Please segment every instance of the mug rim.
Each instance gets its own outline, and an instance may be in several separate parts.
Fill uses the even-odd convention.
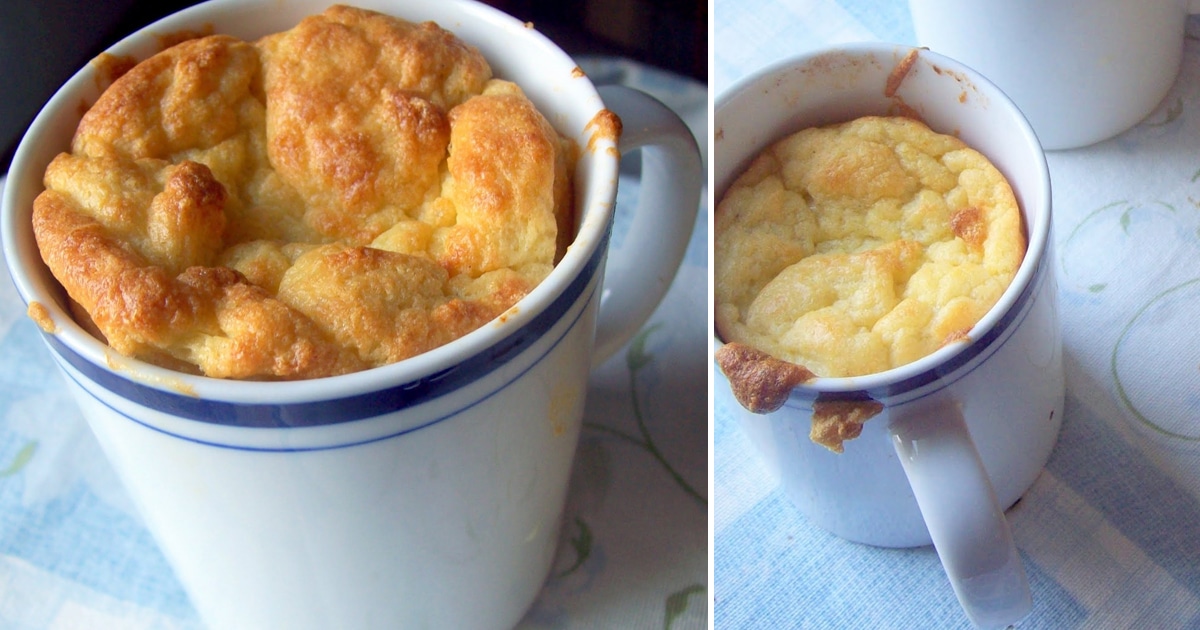
[[[742,98],[754,98],[763,85],[790,70],[818,64],[819,60],[835,57],[848,57],[858,60],[872,60],[883,54],[898,60],[916,50],[919,60],[931,61],[938,67],[965,78],[1007,113],[1034,163],[1037,173],[1035,190],[1020,190],[1022,216],[1027,238],[1026,252],[1012,280],[996,302],[967,334],[967,340],[944,345],[933,352],[910,363],[867,375],[846,377],[816,377],[792,388],[789,399],[882,400],[944,380],[996,344],[1013,320],[1019,321],[1039,285],[1051,271],[1049,254],[1052,211],[1051,180],[1044,150],[1026,116],[1001,89],[981,74],[956,60],[920,47],[883,42],[853,42],[819,48],[778,60],[735,81],[714,100],[714,129],[721,130],[720,118],[724,109]],[[727,176],[729,183],[747,167],[745,161],[732,167]],[[779,133],[771,132],[758,150],[783,137]],[[727,186],[714,188],[714,205],[722,199]],[[711,332],[714,349],[725,344],[714,328]],[[1044,208],[1031,221],[1027,207]],[[714,142],[713,155],[721,153]]]
[[[97,68],[90,61],[69,78],[42,107],[16,148],[0,203],[0,238],[10,275],[24,304],[40,303],[51,312],[55,331],[39,330],[59,361],[74,358],[133,387],[179,400],[198,399],[218,403],[284,405],[334,401],[423,383],[499,346],[531,327],[575,286],[586,281],[598,267],[601,274],[614,211],[618,162],[616,138],[605,137],[589,125],[565,130],[567,113],[577,111],[575,118],[590,121],[606,108],[592,83],[568,54],[532,26],[490,6],[471,0],[431,0],[423,4],[370,0],[366,4],[378,11],[415,21],[414,14],[436,10],[458,16],[441,26],[457,34],[466,21],[497,29],[495,37],[536,51],[547,72],[566,73],[568,89],[557,91],[553,110],[544,102],[537,106],[554,128],[574,140],[580,150],[574,174],[576,224],[574,241],[547,277],[505,313],[464,336],[418,355],[390,364],[341,375],[286,381],[234,380],[184,373],[121,355],[80,327],[59,300],[66,294],[40,258],[29,221],[32,198],[42,190],[42,177],[47,161],[38,159],[39,140],[65,116],[78,122],[81,98],[96,90]],[[165,17],[126,36],[103,52],[119,56],[150,48],[162,41],[160,33],[196,29],[229,12],[264,14],[279,7],[279,0],[210,0]],[[312,15],[335,3],[324,0],[296,0],[293,5],[310,8],[304,15]],[[17,209],[22,195],[28,196],[30,208]],[[194,417],[197,421],[212,422],[204,417]],[[260,36],[282,29],[264,30]],[[478,48],[478,42],[463,40]]]

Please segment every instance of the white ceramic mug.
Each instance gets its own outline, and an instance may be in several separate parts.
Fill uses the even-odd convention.
[[[1200,10],[1200,2],[1189,0],[909,0],[917,44],[960,61],[996,83],[1025,113],[1046,149],[1053,150],[1085,146],[1112,137],[1138,123],[1157,107],[1173,84],[1180,68],[1187,16]]]
[[[696,215],[704,177],[695,140],[679,118],[645,94],[624,88],[595,89],[570,58],[529,25],[470,0],[358,0],[357,5],[414,20],[434,20],[483,52],[498,76],[516,81],[558,129],[582,149],[575,177],[579,233],[562,260],[545,280],[502,319],[416,358],[365,372],[299,382],[239,382],[184,375],[120,356],[82,330],[64,308],[62,292],[41,261],[30,226],[31,207],[49,159],[67,148],[84,104],[98,96],[93,67],[84,68],[59,91],[32,124],[12,163],[3,197],[3,246],[8,265],[22,298],[45,307],[56,329],[44,338],[95,434],[202,618],[213,628],[503,628],[515,625],[536,596],[553,560],[591,366],[625,344],[663,296],[682,259]],[[289,28],[332,3],[318,0],[214,0],[169,17],[117,43],[109,53],[141,59],[157,51],[164,34],[210,29],[249,40]],[[642,191],[621,259],[606,265],[621,151],[642,150]],[[620,115],[626,131],[618,140],[600,114],[606,108]]]
[[[714,189],[718,199],[749,162],[772,142],[800,129],[875,114],[916,114],[935,130],[956,135],[988,157],[1010,181],[1022,210],[1029,242],[1026,255],[1010,287],[963,341],[951,344],[916,362],[877,374],[848,378],[819,378],[794,388],[781,409],[761,416],[738,407],[740,423],[789,498],[808,519],[842,538],[879,546],[904,547],[934,543],[966,614],[981,627],[1003,626],[1018,620],[1031,609],[1030,591],[1003,512],[1029,488],[1048,460],[1062,421],[1064,387],[1056,286],[1050,251],[1051,190],[1045,157],[1028,122],[999,89],[959,63],[930,52],[886,44],[859,44],[787,59],[746,77],[717,98],[715,106]],[[882,402],[883,408],[838,455],[810,441],[809,432],[816,401]],[[717,387],[730,387],[720,369],[716,369]]]

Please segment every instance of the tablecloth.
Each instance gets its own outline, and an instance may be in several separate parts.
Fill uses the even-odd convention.
[[[1200,22],[1191,17],[1180,76],[1163,103],[1140,124],[1115,138],[1089,147],[1047,154],[1053,190],[1053,225],[1067,389],[1063,428],[1047,467],[1007,516],[1031,583],[1034,609],[1019,628],[1176,628],[1200,626],[1200,325],[1200,33]],[[733,401],[727,390],[714,389],[714,620],[716,628],[970,628],[932,548],[884,549],[845,542],[806,522],[757,460],[752,447],[732,420]],[[715,0],[711,89],[718,96],[740,77],[785,56],[835,43],[872,40],[916,45],[907,4],[901,0]]]
[[[568,499],[562,538],[551,576],[520,626],[528,630],[627,627],[694,629],[708,626],[708,404],[703,394],[707,383],[707,213],[703,206],[684,262],[664,301],[635,340],[593,373]],[[202,626],[180,585],[132,507],[64,386],[5,270],[0,275],[0,629],[9,630],[198,630]],[[621,83],[647,91],[678,111],[699,139],[707,137],[708,90],[703,84],[621,58],[580,58],[581,67],[598,83]],[[639,187],[638,171],[622,166],[613,248],[620,250],[625,223],[620,208],[633,206]]]

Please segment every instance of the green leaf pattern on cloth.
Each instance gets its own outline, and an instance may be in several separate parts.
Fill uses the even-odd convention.
[[[693,584],[668,596],[666,602],[666,614],[664,622],[664,630],[671,630],[673,624],[676,619],[680,617],[687,608],[689,601],[693,595],[703,595],[706,591],[705,585],[700,584]]]
[[[38,443],[35,441],[30,441],[23,446],[17,453],[6,468],[0,471],[0,478],[13,476],[23,470],[29,463],[36,452]]]
[[[631,342],[626,357],[626,362],[629,369],[629,382],[634,416],[638,430],[637,436],[612,427],[595,423],[585,423],[585,428],[607,433],[644,450],[660,463],[665,470],[682,490],[702,505],[707,505],[707,499],[699,492],[674,468],[657,447],[648,427],[642,411],[637,378],[638,372],[649,364],[653,359],[653,355],[646,353],[646,341],[650,334],[660,327],[662,323],[656,323],[640,332]]]
[[[570,538],[570,545],[576,554],[575,562],[557,575],[561,578],[567,576],[579,569],[587,560],[591,553],[593,540],[591,531],[586,522],[581,517],[574,517],[574,523],[577,533]]]
[[[1199,338],[1193,336],[1195,305],[1200,299],[1200,269],[1194,262],[1200,255],[1200,169],[1190,170],[1190,177],[1179,188],[1188,191],[1185,199],[1119,199],[1085,212],[1060,243],[1059,261],[1064,302],[1070,304],[1083,294],[1098,299],[1117,299],[1138,305],[1128,312],[1104,312],[1104,322],[1097,321],[1094,326],[1113,335],[1108,363],[1113,392],[1129,421],[1161,439],[1186,442],[1200,442],[1200,431],[1193,426],[1193,419],[1169,411],[1174,396],[1156,389],[1162,373],[1200,374]],[[1164,124],[1180,118],[1175,106],[1167,105]],[[1159,126],[1152,120],[1147,120],[1143,127]],[[1171,352],[1155,351],[1170,346]],[[1100,295],[1119,291],[1117,296]]]

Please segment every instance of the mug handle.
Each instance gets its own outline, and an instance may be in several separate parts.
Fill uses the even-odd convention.
[[[949,397],[939,397],[928,406],[901,414],[892,420],[889,429],[895,449],[912,489],[936,550],[961,605],[973,623],[979,628],[1005,628],[1026,616],[1032,608],[1032,598],[1025,571],[1017,552],[1009,526],[964,420],[960,403]]]
[[[620,118],[623,127],[618,146],[621,155],[636,149],[641,149],[641,187],[638,202],[623,249],[630,250],[627,256],[609,256],[606,263],[592,366],[598,366],[629,341],[649,318],[665,295],[684,257],[697,215],[704,178],[698,145],[691,131],[675,112],[643,92],[617,84],[597,87],[605,106]]]

